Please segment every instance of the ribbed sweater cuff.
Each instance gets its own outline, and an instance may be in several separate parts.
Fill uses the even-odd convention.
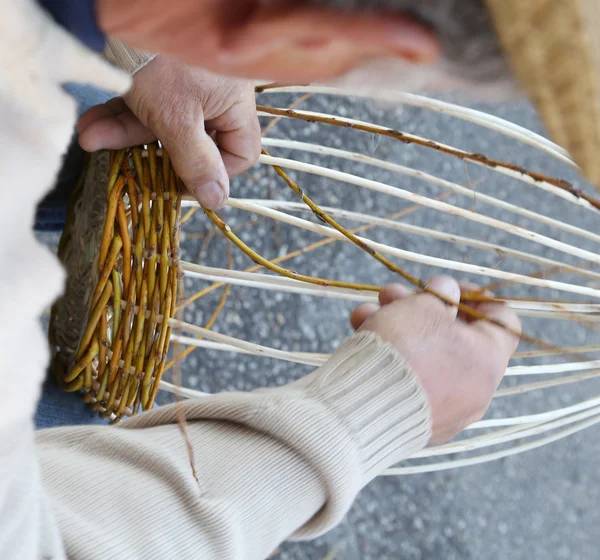
[[[127,46],[117,39],[109,38],[107,44],[104,55],[108,62],[122,69],[130,75],[134,74],[154,59],[155,55],[147,52],[134,49]]]
[[[426,395],[414,373],[391,345],[385,343],[374,333],[356,333],[342,345],[328,362],[301,380],[281,387],[261,389],[251,393],[224,393],[183,403],[187,422],[217,420],[245,426],[284,444],[311,467],[324,490],[325,500],[322,509],[307,523],[294,534],[294,538],[313,538],[327,531],[340,522],[364,486],[391,465],[408,458],[427,444],[430,438],[430,412]],[[137,429],[176,423],[178,418],[175,406],[166,406],[130,419],[121,424],[121,428]],[[282,463],[280,468],[287,469],[291,466]]]
[[[426,446],[430,438],[430,411],[427,397],[416,376],[408,365],[391,345],[383,342],[374,332],[361,332],[350,338],[325,365],[306,377],[293,384],[296,388],[302,387],[309,396],[322,403],[344,424],[358,447],[362,469],[361,487],[380,474],[386,468],[409,457]]]

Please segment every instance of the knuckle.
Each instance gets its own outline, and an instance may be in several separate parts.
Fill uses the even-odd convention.
[[[246,159],[250,165],[254,165],[259,159],[261,152],[262,144],[261,146],[260,128],[258,123],[258,119],[256,119],[256,124],[251,126],[256,129],[252,135],[252,140],[250,143],[248,153]]]

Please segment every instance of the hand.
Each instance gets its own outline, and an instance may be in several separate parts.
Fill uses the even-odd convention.
[[[92,108],[81,117],[77,126],[80,144],[84,150],[118,149],[160,140],[169,152],[174,168],[192,194],[207,208],[217,210],[225,204],[229,193],[229,178],[243,172],[255,163],[260,153],[260,129],[256,109],[253,84],[249,81],[222,77],[203,70],[193,68],[159,56],[135,74],[132,88],[125,96]]]
[[[351,323],[354,328],[375,331],[386,341],[391,343],[411,366],[421,382],[429,399],[432,417],[432,437],[430,442],[436,444],[442,443],[454,437],[470,424],[480,419],[485,413],[503,377],[510,358],[518,346],[518,338],[504,329],[483,321],[475,321],[457,312],[457,308],[448,306],[429,294],[414,295],[401,285],[390,285],[382,290],[379,298],[381,307],[366,304],[357,308],[351,316]],[[520,332],[520,322],[516,314],[503,304],[481,303],[474,306],[477,310]],[[429,284],[431,288],[456,302],[460,301],[461,287],[451,277],[435,277]],[[470,290],[473,286],[462,286]]]

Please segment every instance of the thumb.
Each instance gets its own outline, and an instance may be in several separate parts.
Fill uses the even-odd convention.
[[[195,197],[201,205],[210,210],[218,210],[224,206],[229,196],[229,178],[220,152],[214,141],[206,132],[202,122],[188,128],[176,138],[166,138],[162,140],[169,153],[175,170],[188,189]]]

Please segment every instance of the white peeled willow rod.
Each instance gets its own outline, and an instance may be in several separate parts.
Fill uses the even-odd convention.
[[[471,153],[436,141],[436,145],[444,149],[448,149],[460,154],[461,159],[521,181],[532,186],[536,187],[584,208],[597,212],[593,205],[586,200],[553,185],[547,181],[534,179],[525,172],[521,172],[497,165],[496,166],[479,161]],[[308,118],[315,117],[333,120],[346,125],[356,125],[373,129],[385,133],[393,131],[393,129],[367,122],[344,117],[336,116],[310,111],[295,110],[290,114],[289,110],[281,108],[272,108],[283,113],[275,115],[261,111],[257,112],[259,116],[273,118],[281,117],[286,118],[293,118],[294,113]],[[428,139],[407,133],[402,132],[403,138],[409,141],[424,143],[433,142]]]
[[[221,351],[242,353],[257,356],[272,358],[293,363],[318,367],[324,364],[330,357],[330,355],[317,353],[295,352],[281,350],[253,343],[191,324],[182,322],[174,319],[170,319],[169,324],[173,330],[177,330],[191,333],[195,335],[220,344],[209,347],[201,343],[204,342],[190,337],[178,336],[178,342],[181,344],[194,346],[200,348],[204,347]]]
[[[263,138],[262,143],[266,146],[270,146],[331,156],[383,169],[403,175],[412,177],[438,186],[465,197],[479,204],[487,204],[547,225],[555,227],[581,237],[600,243],[600,235],[590,231],[532,211],[463,186],[437,177],[433,175],[401,165],[358,153],[309,143],[281,139]]]
[[[228,284],[293,293],[319,296],[352,301],[377,303],[378,297],[376,293],[371,292],[354,290],[332,286],[322,286],[311,284],[288,278],[263,274],[217,268],[181,261],[181,268],[185,276],[215,282],[223,282]]]
[[[243,354],[250,355],[254,355],[253,353],[227,344],[197,338],[193,338],[175,334],[171,334],[171,341],[187,346],[193,346],[198,348]]]
[[[581,314],[563,311],[559,311],[555,313],[542,310],[525,310],[520,313],[523,317],[538,318],[547,318],[589,322],[593,323],[600,322],[600,315]]]
[[[542,434],[600,415],[600,407],[595,407],[590,410],[568,417],[561,418],[550,422],[518,427],[471,438],[452,444],[430,448],[426,448],[420,452],[416,453],[411,459],[423,458],[469,452],[485,448],[513,442],[525,438],[531,437]]]
[[[383,183],[367,179],[351,174],[289,159],[270,156],[260,155],[259,162],[266,165],[290,169],[297,171],[320,176],[387,194],[453,215],[463,217],[469,220],[487,225],[507,232],[576,257],[600,264],[600,254],[585,250],[531,231],[516,225],[508,224],[497,219],[472,212],[444,202],[435,200]]]
[[[531,423],[529,424],[523,424],[513,425],[506,428],[481,435],[467,438],[457,442],[453,442],[442,445],[425,448],[411,456],[410,459],[418,459],[458,453],[462,453],[496,445],[498,439],[507,438],[509,442],[520,438],[520,435],[515,435],[535,426],[543,426],[545,423]],[[598,413],[600,413],[599,407]]]
[[[280,276],[218,268],[192,263],[185,261],[180,261],[181,269],[185,276],[202,280],[267,290],[340,299],[365,303],[378,303],[378,295],[369,291],[360,291],[332,286],[320,286]],[[568,312],[570,317],[577,314],[600,313],[600,304],[558,303],[550,301],[544,302],[538,301],[514,300],[499,298],[520,315],[527,316],[527,310],[546,310],[550,318],[563,318],[564,313]]]
[[[228,344],[216,342],[209,340],[205,340],[173,334],[171,336],[171,340],[183,345],[192,346],[199,348],[201,348],[250,355],[258,355],[250,350]],[[330,357],[330,355],[324,354],[300,352],[294,352],[293,355],[302,358],[308,362],[317,362],[320,364],[325,363]]]
[[[515,366],[508,368],[508,370],[512,376],[549,374],[582,371],[600,368],[600,360],[595,360],[591,361],[587,361],[566,363],[561,363],[549,365],[521,366]]]
[[[493,278],[512,281],[524,284],[600,298],[600,290],[588,287],[571,284],[540,278],[536,278],[515,273],[506,272],[491,268],[424,255],[401,249],[396,248],[358,236],[356,237],[377,251],[406,260],[443,268],[476,274]],[[229,203],[233,207],[257,213],[294,226],[332,238],[351,243],[349,239],[340,232],[331,228],[302,219],[264,206],[234,200]]]
[[[519,385],[513,387],[509,387],[497,390],[493,398],[503,398],[509,396],[524,394],[531,391],[552,388],[572,383],[586,381],[600,377],[600,371],[596,370],[592,372],[566,376],[555,379]]]
[[[486,463],[491,461],[518,454],[541,447],[567,437],[582,430],[592,426],[600,422],[600,414],[566,429],[561,430],[555,434],[540,438],[532,442],[512,447],[512,448],[484,455],[451,461],[430,464],[406,467],[398,467],[389,469],[384,472],[382,476],[393,476],[440,471]]]
[[[585,314],[600,313],[600,304],[576,303],[544,301],[536,302],[538,301],[514,300],[509,300],[508,298],[507,302],[512,309],[534,312],[539,311],[546,311],[550,312],[555,311],[562,313],[568,313],[572,315],[577,314]]]
[[[282,360],[306,365],[317,366],[321,365],[323,361],[319,356],[315,357],[302,353],[283,351],[245,341],[201,327],[173,319],[169,319],[168,324],[173,329],[188,332],[204,338],[245,350],[249,353],[259,356],[269,357]]]
[[[326,354],[299,352],[289,352],[248,342],[228,335],[224,335],[198,326],[170,319],[169,324],[175,330],[187,331],[197,335],[221,344],[212,346],[212,349],[224,351],[236,351],[248,354],[274,358],[301,364],[317,366],[323,365],[332,355]],[[596,361],[550,364],[551,365],[513,366],[506,369],[505,376],[513,376],[538,375],[560,373],[593,369],[600,366],[600,360]],[[204,347],[194,338],[178,336],[177,341],[182,344]]]
[[[551,350],[536,350],[516,352],[513,358],[516,359],[530,359],[542,357],[554,356],[578,353],[593,353],[600,352],[600,346],[596,345],[582,345],[571,347],[559,348]]]
[[[572,414],[600,406],[600,396],[570,406],[541,413],[514,417],[485,419],[472,424],[465,429],[470,430],[485,429],[538,423],[551,421]]]
[[[161,380],[159,384],[160,389],[173,394],[180,395],[186,398],[204,398],[212,396],[210,393],[205,393],[191,389],[183,387],[179,387],[163,380]]]
[[[512,138],[545,152],[576,169],[578,169],[566,150],[544,137],[519,125],[495,116],[480,111],[446,102],[418,95],[379,88],[362,92],[360,89],[348,89],[317,85],[315,86],[286,86],[269,88],[260,93],[293,93],[318,94],[364,98],[413,106],[426,109],[476,124],[480,126]]]
[[[549,432],[578,422],[594,416],[600,415],[600,407],[595,407],[590,410],[585,411],[575,415],[559,418],[549,422],[543,422],[535,424],[515,427],[487,434],[440,446],[430,448],[426,448],[412,456],[411,459],[424,458],[436,456],[468,452],[484,448],[503,444]]]
[[[319,206],[322,210],[331,216],[356,221],[367,224],[437,239],[448,242],[472,247],[493,252],[549,267],[562,269],[580,275],[600,280],[600,273],[584,269],[558,261],[516,250],[492,243],[441,231],[422,227],[391,219],[372,216],[368,214],[356,212],[325,206]],[[282,211],[293,211],[312,212],[303,202],[297,202],[263,199],[229,199],[234,201],[246,202]],[[197,202],[189,206],[198,206]]]

